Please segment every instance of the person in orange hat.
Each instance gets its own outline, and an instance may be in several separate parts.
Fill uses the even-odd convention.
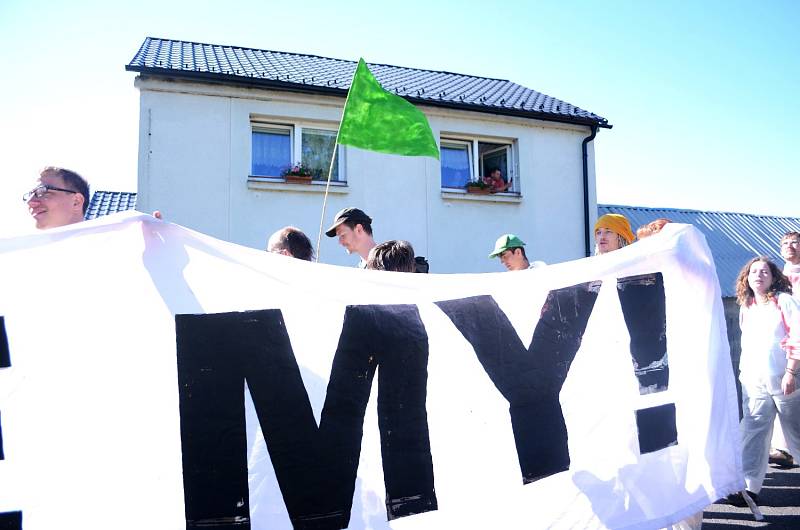
[[[616,250],[633,243],[635,237],[631,229],[630,223],[626,217],[620,214],[609,213],[602,216],[598,219],[595,225],[594,230],[596,246],[595,247],[595,255],[601,255]]]

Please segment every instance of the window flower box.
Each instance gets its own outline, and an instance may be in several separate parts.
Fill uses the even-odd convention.
[[[310,175],[284,175],[285,182],[295,184],[311,184],[313,177]]]
[[[313,169],[301,162],[300,163],[296,163],[287,167],[281,172],[281,176],[284,178],[286,183],[301,184],[310,184],[314,175]]]
[[[472,181],[466,184],[466,189],[467,193],[474,194],[488,195],[492,193],[492,188],[488,185],[482,181]]]

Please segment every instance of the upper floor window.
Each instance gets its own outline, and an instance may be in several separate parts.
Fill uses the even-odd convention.
[[[252,156],[251,176],[279,177],[284,170],[294,164],[301,162],[310,169],[315,180],[326,180],[334,151],[336,131],[317,127],[307,127],[300,124],[282,124],[257,122],[253,121],[252,126],[251,152]],[[331,177],[332,181],[343,181],[342,146],[337,149]]]
[[[318,129],[302,128],[301,155],[300,160],[313,169],[314,173],[314,178],[326,179],[330,167],[332,154],[336,139],[336,131]],[[331,180],[339,180],[338,176],[339,172],[338,164],[334,163],[331,176]]]
[[[456,140],[447,140],[443,138],[440,144],[441,186],[447,188],[465,188],[467,181],[474,180],[472,177],[472,151],[471,142]]]
[[[451,138],[442,137],[440,144],[441,186],[445,188],[464,189],[469,181],[483,180],[498,169],[507,192],[519,193],[519,185],[516,178],[516,166],[514,156],[514,146],[513,142],[494,141],[479,139]]]
[[[267,176],[279,176],[284,169],[292,164],[292,127],[266,126],[264,127],[253,127],[252,136],[252,175]]]

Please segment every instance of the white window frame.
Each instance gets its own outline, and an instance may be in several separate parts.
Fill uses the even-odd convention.
[[[329,131],[335,134],[337,131],[336,126],[329,123],[308,121],[286,122],[262,118],[251,118],[250,123],[251,134],[250,139],[250,170],[252,174],[252,132],[289,131],[290,140],[291,164],[302,161],[302,136],[304,128],[315,130]],[[332,180],[331,182],[346,184],[345,165],[346,151],[345,146],[336,145],[338,154],[336,163],[338,171],[338,180]],[[277,175],[251,175],[251,177],[261,178],[281,182],[285,179]],[[329,168],[324,168],[324,180],[315,180],[311,184],[324,183]]]
[[[288,132],[290,146],[290,163],[293,163],[294,158],[291,155],[294,151],[294,134],[293,127],[289,125],[277,123],[271,123],[251,122],[250,147],[250,173],[253,174],[253,133],[283,133]],[[279,177],[279,175],[253,175],[259,177]]]
[[[519,171],[517,160],[518,139],[488,137],[484,136],[442,133],[440,137],[440,150],[442,144],[466,144],[470,146],[470,161],[471,169],[470,181],[476,181],[485,176],[481,173],[483,165],[484,156],[505,149],[507,170],[506,179],[512,179],[512,186],[509,191],[503,193],[520,194]],[[478,148],[480,143],[500,144],[501,146],[488,153],[481,155]],[[447,190],[454,188],[441,188]]]
[[[440,150],[448,144],[452,146],[466,146],[469,160],[470,174],[469,181],[475,181],[476,170],[475,159],[475,142],[458,138],[444,137],[440,137]],[[454,189],[456,188],[443,187],[443,189]],[[440,175],[440,186],[441,184],[441,173]]]

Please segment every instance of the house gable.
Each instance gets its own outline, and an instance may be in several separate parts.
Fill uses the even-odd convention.
[[[354,63],[316,57],[200,44],[148,39],[127,69],[139,73],[134,82],[140,93],[138,207],[143,211],[167,211],[169,220],[221,239],[263,250],[269,234],[289,224],[298,227],[316,242],[323,202],[327,205],[323,225],[342,207],[357,206],[373,216],[376,240],[403,239],[410,241],[418,255],[428,256],[432,272],[484,272],[504,270],[499,261],[486,258],[496,238],[503,233],[515,232],[527,243],[533,258],[551,263],[584,257],[587,226],[584,203],[594,212],[594,148],[591,141],[598,127],[609,127],[603,118],[551,98],[539,111],[501,109],[529,89],[508,82],[447,73],[373,65],[380,80],[386,85],[407,81],[419,78],[427,84],[410,86],[420,91],[420,97],[412,100],[427,117],[435,137],[449,158],[449,163],[429,157],[407,157],[370,152],[347,146],[338,146],[338,170],[325,201],[325,178]],[[441,98],[421,97],[438,88],[434,79],[450,80],[471,78],[475,89],[496,86],[495,92],[473,92],[473,100],[444,105]],[[487,195],[469,193],[465,184],[479,179],[498,168],[511,187],[506,191]],[[334,239],[322,237],[319,255],[325,264],[353,265],[359,257],[346,254]],[[304,183],[291,183],[284,170],[299,163],[311,163],[314,180]],[[261,77],[241,69],[246,60],[266,68]],[[505,101],[500,86],[512,90]],[[558,231],[547,221],[558,218]],[[284,59],[277,67],[267,60]],[[329,71],[327,78],[310,74]]]

